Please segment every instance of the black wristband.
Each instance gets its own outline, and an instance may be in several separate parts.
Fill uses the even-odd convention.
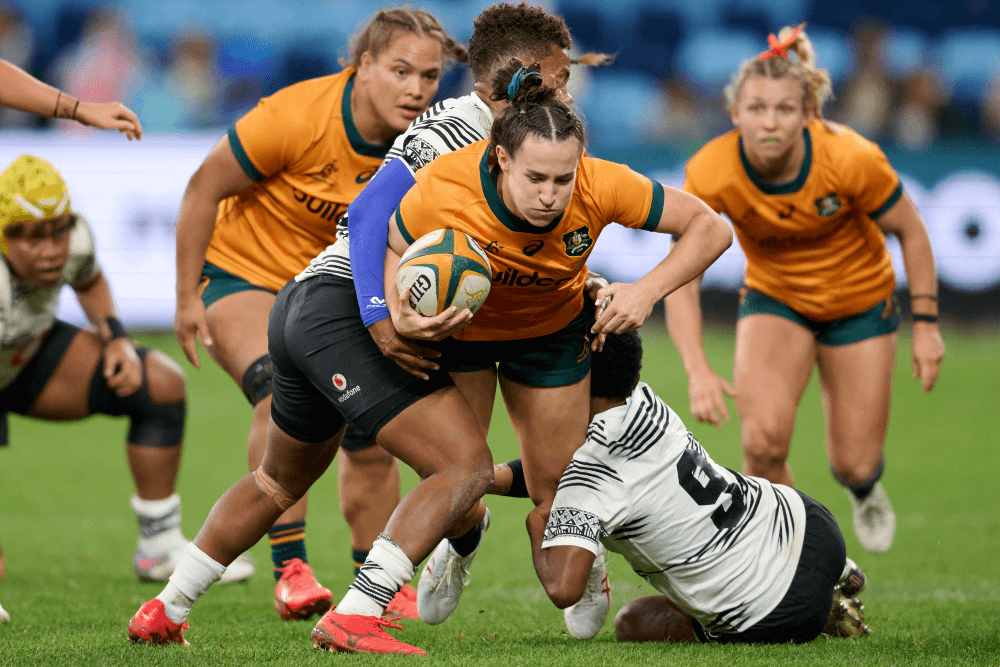
[[[511,487],[505,495],[507,497],[528,498],[529,496],[523,471],[523,468],[521,459],[515,459],[507,464],[512,471],[513,477]]]
[[[72,120],[76,120],[76,115],[77,111],[80,101],[81,100],[77,99],[75,104],[74,107],[71,117]]]
[[[53,114],[53,118],[57,118],[58,116],[59,102],[61,98],[61,91],[62,90],[58,91],[55,107]]]
[[[914,322],[919,322],[938,323],[938,315],[918,314],[914,314],[912,318]]]
[[[106,322],[111,334],[111,340],[122,338],[128,338],[127,333],[122,323],[117,317],[110,316],[105,318]]]

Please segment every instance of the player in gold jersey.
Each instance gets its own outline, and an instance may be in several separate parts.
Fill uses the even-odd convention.
[[[526,487],[535,505],[551,502],[562,474],[586,436],[589,415],[578,407],[589,401],[591,334],[621,333],[640,327],[657,301],[707,268],[733,240],[723,220],[694,196],[656,183],[622,165],[584,156],[585,134],[582,121],[544,87],[536,65],[526,68],[516,61],[498,73],[492,99],[511,99],[513,105],[497,116],[489,139],[440,157],[416,174],[416,185],[405,195],[390,226],[386,284],[395,276],[398,258],[415,239],[438,228],[452,228],[469,234],[489,252],[494,276],[490,294],[481,309],[461,329],[430,334],[405,297],[390,301],[395,329],[406,338],[440,340],[441,362],[471,406],[485,434],[489,429],[498,383],[520,444]],[[586,262],[603,229],[612,223],[662,233],[685,233],[675,252],[633,285],[615,283],[596,292],[596,303],[614,297],[595,321],[585,293]],[[437,563],[450,557],[448,541],[441,541],[420,578],[418,596],[421,618],[429,623],[442,622],[458,604],[463,576],[440,572]],[[468,568],[471,555],[447,569]],[[572,617],[566,616],[569,629],[578,636]]]
[[[701,342],[700,278],[667,298],[667,324],[687,370],[692,415],[719,427],[728,416],[722,394],[735,396],[744,454],[744,472],[790,486],[793,482],[787,459],[797,407],[815,364],[818,368],[827,421],[827,449],[834,478],[847,487],[854,510],[854,529],[863,547],[879,553],[891,547],[896,516],[880,482],[899,319],[894,296],[895,280],[884,234],[899,237],[907,271],[913,314],[913,375],[920,378],[925,393],[935,385],[945,349],[937,326],[937,282],[930,242],[918,212],[880,149],[848,128],[822,119],[822,106],[831,92],[828,72],[816,68],[814,49],[800,25],[769,37],[771,48],[743,65],[726,90],[735,130],[706,144],[688,163],[684,188],[730,218],[747,259],[746,285],[741,295],[732,387],[710,369]]]
[[[199,367],[195,341],[198,337],[214,360],[240,385],[254,409],[247,454],[251,471],[261,464],[271,403],[271,369],[266,328],[276,292],[324,248],[336,241],[337,222],[380,165],[395,137],[428,107],[437,90],[440,75],[447,60],[465,60],[465,52],[445,32],[435,17],[419,9],[397,8],[380,10],[356,38],[350,63],[342,72],[292,85],[263,100],[231,128],[191,178],[181,205],[177,226],[177,306],[175,328],[186,357]],[[399,473],[394,459],[376,446],[347,453],[340,462],[341,503],[350,525],[355,549],[368,549],[399,500]],[[331,605],[331,593],[317,583],[308,565],[304,544],[306,498],[279,518],[270,533],[276,580],[276,607],[283,618],[305,617]]]

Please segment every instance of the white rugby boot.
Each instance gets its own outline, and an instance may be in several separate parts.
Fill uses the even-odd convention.
[[[852,506],[853,523],[856,536],[863,547],[872,553],[882,553],[888,550],[893,542],[896,525],[896,519],[891,503],[885,490],[881,483],[877,482],[867,497],[863,500],[859,501],[849,489],[848,493]]]
[[[606,622],[610,607],[610,590],[607,571],[604,546],[600,546],[600,551],[594,561],[588,580],[587,586],[581,599],[573,605],[564,609],[564,618],[567,629],[572,636],[578,639],[589,639],[593,637],[599,632]]]
[[[130,502],[139,522],[140,532],[133,562],[136,575],[140,581],[167,582],[189,541],[183,535],[180,528],[181,514],[181,497],[175,493],[166,499],[158,501],[143,500],[136,495],[132,496]],[[255,566],[249,554],[241,554],[227,569],[218,583],[233,583],[245,581],[255,573]]]
[[[0,604],[0,623],[6,623],[10,621],[10,616],[8,612]]]
[[[420,620],[431,625],[440,624],[449,617],[459,603],[464,587],[469,582],[469,568],[481,545],[490,521],[490,513],[488,508],[482,521],[480,543],[468,556],[462,557],[452,548],[448,539],[443,539],[432,553],[421,575],[417,589],[417,606]]]

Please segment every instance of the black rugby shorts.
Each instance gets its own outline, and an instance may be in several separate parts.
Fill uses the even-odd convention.
[[[430,380],[423,380],[408,373],[381,353],[362,321],[352,281],[324,274],[301,282],[290,281],[279,292],[270,315],[268,331],[269,352],[272,359],[272,420],[286,434],[303,442],[315,443],[330,439],[349,421],[357,426],[365,438],[373,441],[381,428],[408,406],[443,387],[453,385],[450,375],[442,371],[428,373]]]

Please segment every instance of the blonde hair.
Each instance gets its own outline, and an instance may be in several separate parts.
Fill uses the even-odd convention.
[[[341,66],[351,65],[356,69],[360,66],[362,56],[366,51],[374,58],[389,47],[398,33],[406,32],[435,39],[441,44],[444,63],[455,61],[462,63],[468,62],[468,53],[465,47],[459,44],[449,36],[440,22],[435,16],[421,9],[410,7],[395,7],[380,10],[350,41],[350,59],[340,59]]]
[[[725,97],[729,106],[736,103],[741,89],[747,78],[754,76],[762,76],[774,79],[789,77],[795,79],[803,86],[803,109],[817,118],[822,118],[822,106],[833,96],[829,71],[817,67],[815,50],[804,30],[806,23],[795,27],[787,26],[781,29],[777,37],[769,36],[770,49],[749,60],[744,62],[725,88]],[[793,61],[792,54],[796,55]]]

